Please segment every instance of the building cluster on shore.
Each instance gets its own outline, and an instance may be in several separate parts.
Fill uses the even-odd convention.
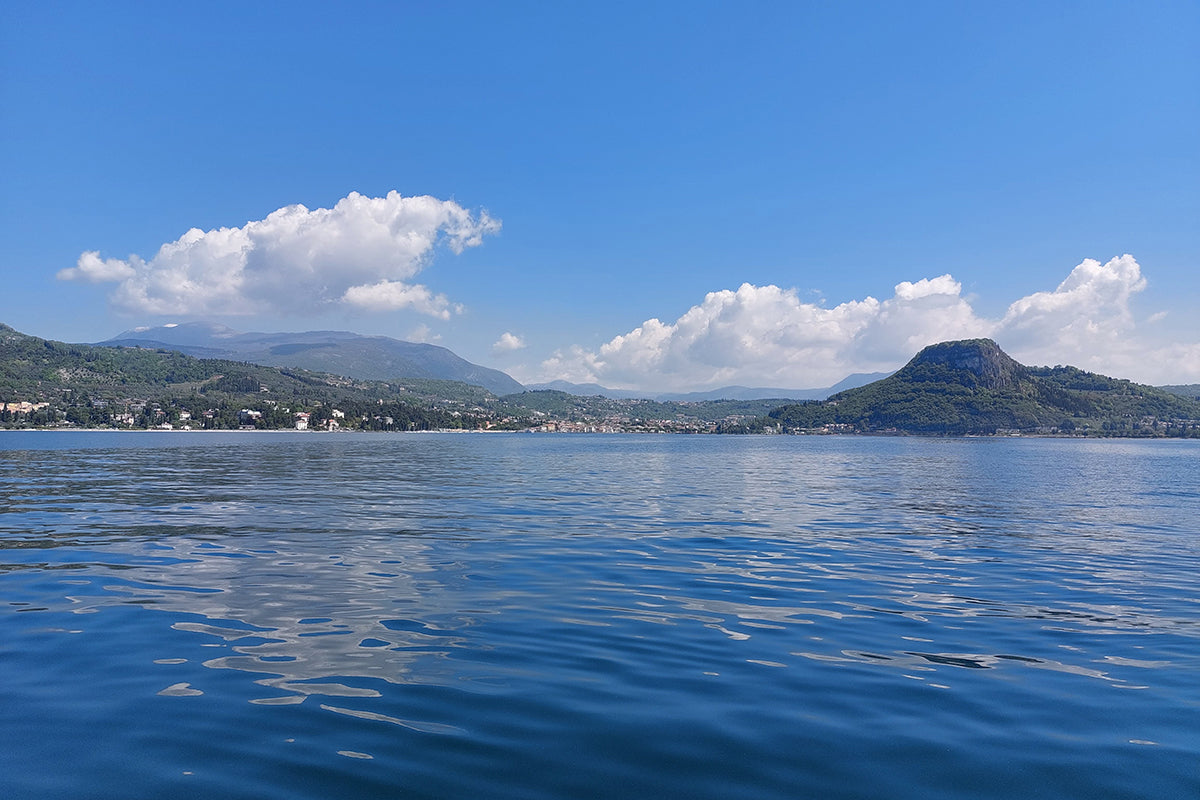
[[[541,433],[711,433],[778,432],[775,426],[762,427],[760,418],[750,414],[731,414],[717,420],[699,418],[682,405],[675,413],[641,417],[626,409],[601,413],[578,412],[562,414],[497,403],[485,405],[442,399],[424,406],[417,404],[392,404],[349,411],[319,403],[299,409],[264,397],[246,405],[199,406],[178,401],[156,401],[138,398],[77,399],[73,402],[58,404],[24,401],[0,402],[0,428],[106,428],[144,430],[268,430],[329,431],[356,430],[395,431],[420,430],[502,430]]]

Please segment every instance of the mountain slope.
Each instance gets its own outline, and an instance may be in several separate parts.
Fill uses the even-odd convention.
[[[0,323],[0,427],[157,427],[164,423],[211,428],[240,427],[247,423],[242,414],[253,410],[251,425],[262,428],[293,428],[297,412],[305,412],[314,423],[333,418],[335,406],[341,410],[340,425],[372,430],[424,430],[434,428],[473,427],[480,418],[479,403],[494,403],[495,398],[482,389],[454,382],[414,379],[388,383],[354,380],[338,376],[217,359],[199,359],[177,351],[70,344],[28,336]]]
[[[579,384],[559,380],[538,384],[531,384],[526,387],[529,391],[551,390],[564,392],[579,396],[600,396],[623,399],[646,399],[664,402],[697,402],[721,400],[819,400],[845,389],[857,387],[885,377],[892,373],[854,373],[831,387],[804,389],[792,389],[728,386],[717,389],[683,393],[657,392],[643,392],[607,388],[595,383]]]
[[[1028,367],[1017,363],[988,338],[942,343],[925,348],[898,372],[883,380],[835,394],[825,401],[782,406],[768,415],[788,430],[842,430],[938,434],[992,434],[1005,432],[1086,433],[1105,435],[1200,435],[1200,403],[1161,390],[1068,367]]]
[[[299,368],[364,380],[392,380],[408,378],[447,380],[481,386],[498,395],[520,392],[524,387],[505,373],[468,362],[446,348],[430,344],[406,342],[381,336],[366,336],[342,331],[316,331],[297,333],[240,333],[231,329],[201,322],[126,331],[100,345],[174,350],[198,357],[232,359],[270,366]]]
[[[1186,384],[1184,385],[1167,385],[1156,387],[1172,394],[1194,399],[1200,400],[1200,384]]]
[[[375,402],[379,399],[413,395],[410,391],[399,386],[351,380],[333,375],[285,369],[224,359],[200,359],[177,351],[61,343],[29,336],[0,323],[0,399],[47,400],[85,396],[104,401],[152,395],[168,398],[213,393],[291,401],[301,397],[323,402],[358,400]]]
[[[698,403],[674,403],[573,396],[558,392],[524,392],[499,399],[481,387],[435,379],[407,378],[384,382],[367,381],[314,372],[218,359],[198,359],[175,350],[70,344],[40,339],[0,324],[0,428],[47,428],[74,427],[140,429],[174,426],[193,428],[293,428],[301,418],[310,426],[346,430],[424,430],[434,428],[596,430],[702,432],[747,432],[749,422],[760,419],[780,401],[709,401]],[[212,350],[197,344],[176,346]]]

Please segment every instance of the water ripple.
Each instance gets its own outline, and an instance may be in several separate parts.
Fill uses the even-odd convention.
[[[1193,577],[1200,572],[1200,451],[1193,443],[640,437],[99,437],[80,434],[0,449],[0,625],[0,726],[21,764],[70,763],[59,777],[17,768],[15,789],[68,796],[87,776],[177,794],[171,782],[136,783],[114,747],[226,796],[376,796],[402,791],[418,796],[960,797],[1188,795],[1200,746],[1189,724],[1200,665],[1200,615]]]

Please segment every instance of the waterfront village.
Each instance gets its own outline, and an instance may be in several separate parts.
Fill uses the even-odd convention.
[[[321,432],[375,431],[514,432],[588,434],[637,433],[716,434],[851,434],[860,431],[852,424],[833,422],[797,425],[770,412],[783,401],[708,401],[693,403],[574,396],[552,391],[537,391],[497,398],[465,400],[434,398],[403,402],[379,400],[333,404],[316,401],[301,409],[265,397],[245,405],[230,401],[207,404],[180,398],[161,401],[93,398],[69,404],[22,400],[0,403],[0,429],[116,430],[192,431],[197,430],[287,430]],[[1001,436],[1081,436],[1196,437],[1200,434],[1200,420],[1147,417],[1126,419],[1119,430],[1040,426],[1023,429],[997,428],[987,434]],[[896,428],[880,427],[871,432],[885,435],[906,433]]]
[[[180,401],[157,402],[141,399],[117,399],[91,399],[85,404],[58,405],[45,402],[16,401],[0,403],[0,428],[158,430],[282,430],[311,431],[519,431],[542,433],[777,433],[777,427],[761,425],[761,418],[769,409],[766,404],[747,413],[734,413],[714,418],[711,409],[699,410],[708,404],[666,403],[633,400],[601,401],[616,408],[578,408],[562,413],[522,407],[517,399],[505,398],[483,404],[441,399],[420,404],[377,401],[377,409],[345,409],[317,402],[304,410],[297,410],[266,398],[248,406],[183,407]]]

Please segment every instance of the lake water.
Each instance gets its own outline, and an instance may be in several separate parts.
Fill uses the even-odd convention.
[[[912,438],[4,432],[0,448],[0,798],[1070,798],[1200,797],[1200,442]]]

